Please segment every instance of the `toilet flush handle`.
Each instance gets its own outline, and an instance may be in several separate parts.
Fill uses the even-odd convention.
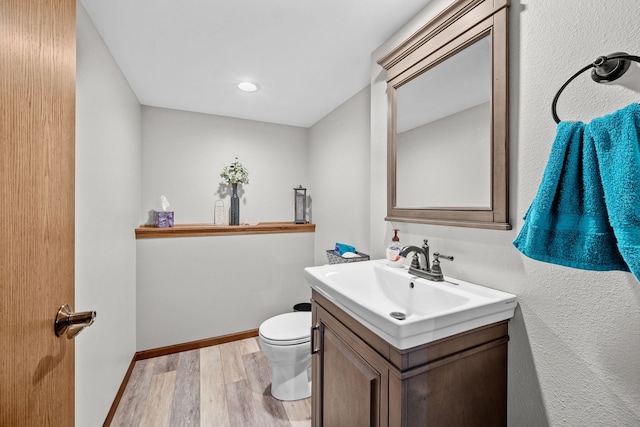
[[[311,354],[317,354],[319,351],[319,347],[315,347],[315,332],[319,330],[320,326],[317,322],[316,324],[311,327]]]

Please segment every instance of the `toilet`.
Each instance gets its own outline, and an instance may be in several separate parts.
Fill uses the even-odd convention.
[[[271,392],[272,396],[279,400],[288,401],[303,399],[311,396],[311,368],[310,329],[312,321],[311,312],[295,312],[280,314],[264,321],[259,328],[259,344],[264,355],[271,362],[272,372],[272,379]]]

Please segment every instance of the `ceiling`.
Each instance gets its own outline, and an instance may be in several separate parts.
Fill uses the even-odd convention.
[[[83,4],[142,105],[147,105],[304,127],[309,127],[370,83],[371,53],[429,3],[431,0],[224,0],[80,0]],[[259,90],[252,93],[242,92],[236,86],[242,79],[257,83]]]

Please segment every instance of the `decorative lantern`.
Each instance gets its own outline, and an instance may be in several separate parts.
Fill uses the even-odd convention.
[[[297,224],[306,224],[306,188],[303,188],[301,184],[298,188],[294,188],[294,222]]]

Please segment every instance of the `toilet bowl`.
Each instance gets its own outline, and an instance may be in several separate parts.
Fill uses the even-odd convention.
[[[272,379],[271,392],[272,396],[279,400],[288,401],[308,398],[311,394],[311,363],[310,342],[311,312],[293,312],[277,315],[263,322],[259,328],[259,344],[264,355],[271,362],[272,372]]]

